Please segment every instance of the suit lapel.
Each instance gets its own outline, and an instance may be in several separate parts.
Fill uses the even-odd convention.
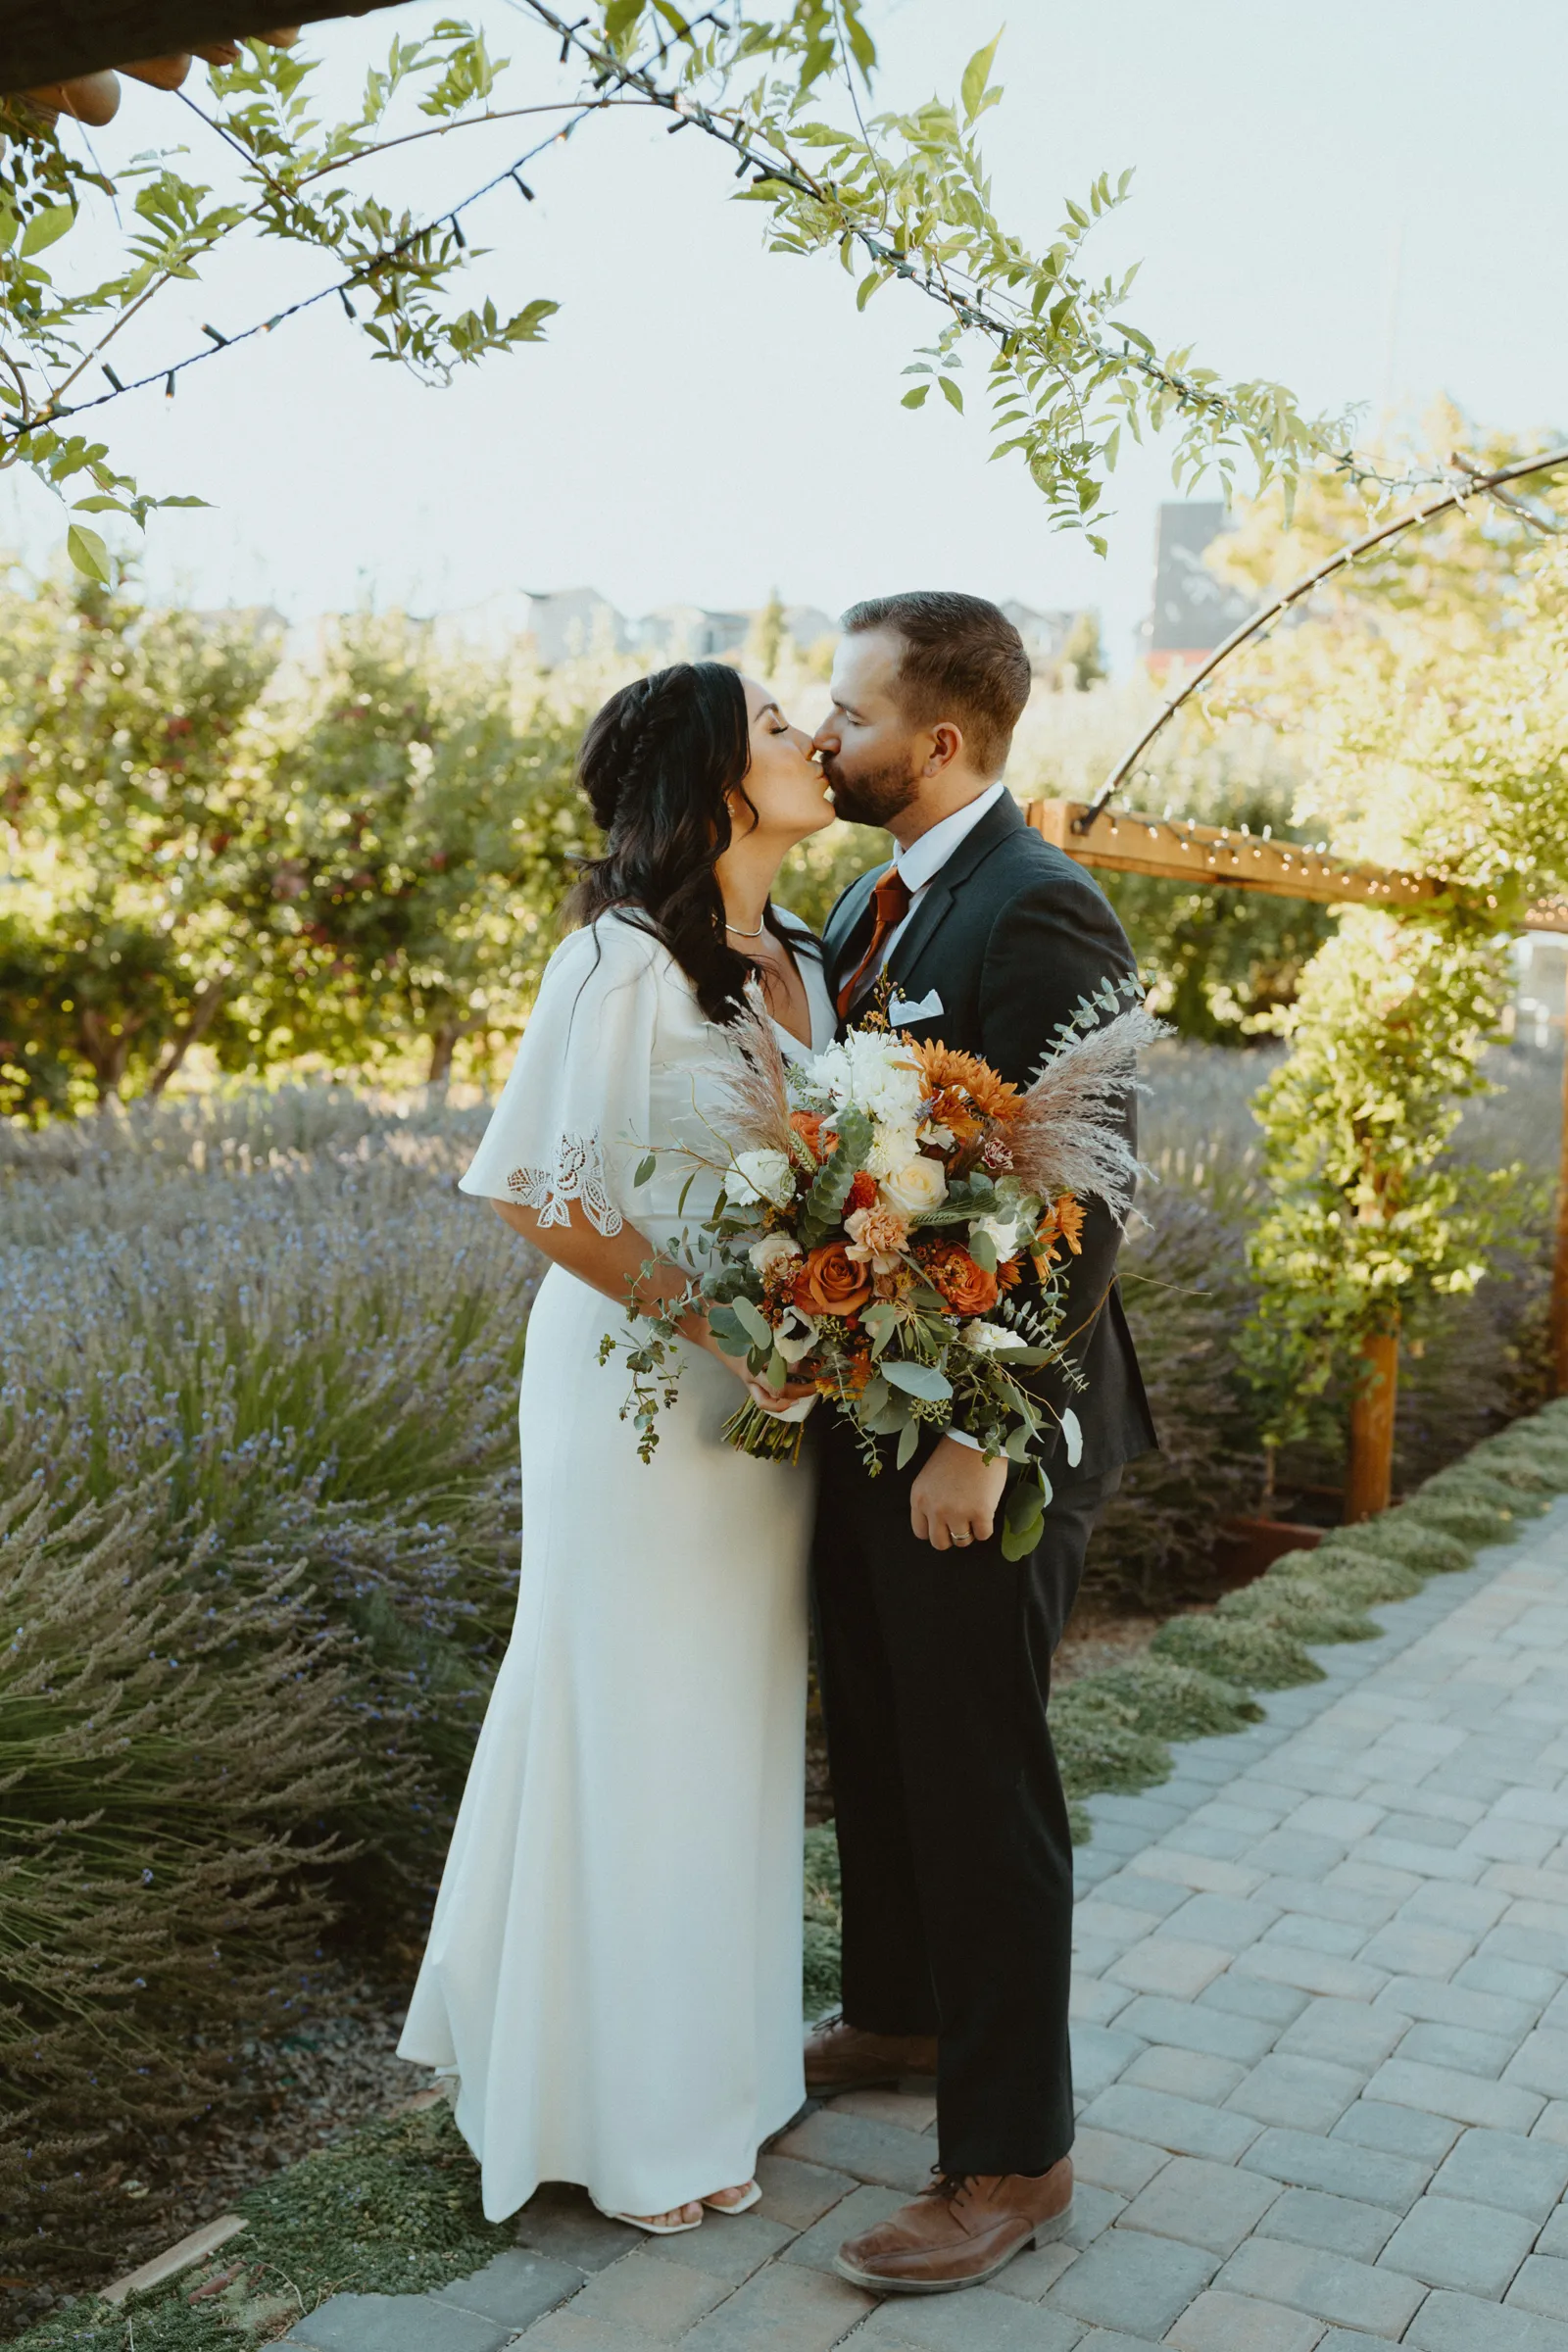
[[[886,968],[899,989],[928,947],[969,877],[1004,839],[1026,826],[1023,814],[1009,793],[996,804],[958,846],[924,892],[895,947]]]

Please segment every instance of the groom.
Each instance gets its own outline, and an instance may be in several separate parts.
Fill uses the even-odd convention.
[[[1108,1210],[1092,1204],[1068,1276],[1064,1325],[1080,1383],[1059,1369],[1033,1376],[1058,1409],[1072,1402],[1084,1434],[1081,1460],[1049,1459],[1054,1495],[1034,1553],[1009,1564],[997,1540],[1007,1470],[953,1428],[906,1469],[868,1480],[843,1425],[825,1428],[813,1563],[824,1703],[844,1879],[844,2013],[807,2045],[808,2087],[821,2095],[926,2072],[938,2076],[939,2168],[932,2187],[840,2251],[839,2273],[874,2292],[954,2290],[988,2278],[1026,2244],[1063,2226],[1071,2202],[1073,2119],[1068,2035],[1072,1879],[1068,1819],[1046,1717],[1052,1656],[1076,1597],[1090,1530],[1129,1461],[1156,1444],[1114,1276],[1119,1234]],[[833,711],[815,740],[840,816],[892,832],[894,862],[847,890],[827,923],[824,957],[842,1022],[857,1018],[885,973],[893,1026],[982,1056],[1009,1080],[1026,1085],[1081,1000],[1135,975],[1133,953],[1106,900],[1085,872],[1030,829],[1000,777],[1031,682],[1022,639],[997,607],[966,594],[919,592],[866,601],[847,613],[832,675]]]

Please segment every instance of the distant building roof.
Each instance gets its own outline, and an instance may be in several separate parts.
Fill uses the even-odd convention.
[[[1016,600],[1006,600],[998,608],[1020,633],[1033,670],[1040,672],[1052,671],[1058,662],[1080,612],[1073,609],[1035,610]]]
[[[1220,501],[1162,502],[1157,514],[1153,607],[1145,631],[1145,652],[1152,658],[1202,654],[1220,644],[1251,610],[1250,599],[1214,576],[1203,561],[1205,551],[1224,529],[1226,509]]]

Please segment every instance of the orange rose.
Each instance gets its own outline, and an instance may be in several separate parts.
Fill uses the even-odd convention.
[[[929,1280],[956,1313],[973,1316],[986,1313],[996,1304],[999,1289],[996,1275],[981,1267],[962,1247],[955,1243],[943,1243],[932,1250],[925,1260],[925,1269]]]
[[[830,1129],[824,1133],[822,1116],[818,1114],[798,1110],[790,1113],[789,1126],[804,1142],[818,1164],[831,1154],[838,1141],[836,1132]]]
[[[811,1315],[848,1316],[868,1302],[872,1295],[871,1280],[865,1268],[850,1259],[843,1242],[834,1242],[820,1246],[808,1252],[794,1282],[793,1295],[796,1304]]]

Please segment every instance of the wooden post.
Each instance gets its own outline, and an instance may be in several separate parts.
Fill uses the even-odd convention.
[[[1366,1335],[1358,1351],[1358,1384],[1350,1404],[1349,1445],[1344,1514],[1346,1525],[1363,1520],[1387,1508],[1392,1496],[1395,1417],[1397,1392],[1398,1335],[1396,1330]]]
[[[1568,1017],[1565,1017],[1563,1044],[1563,1127],[1560,1145],[1554,1254],[1550,1298],[1550,1332],[1553,1357],[1555,1394],[1568,1396]]]

